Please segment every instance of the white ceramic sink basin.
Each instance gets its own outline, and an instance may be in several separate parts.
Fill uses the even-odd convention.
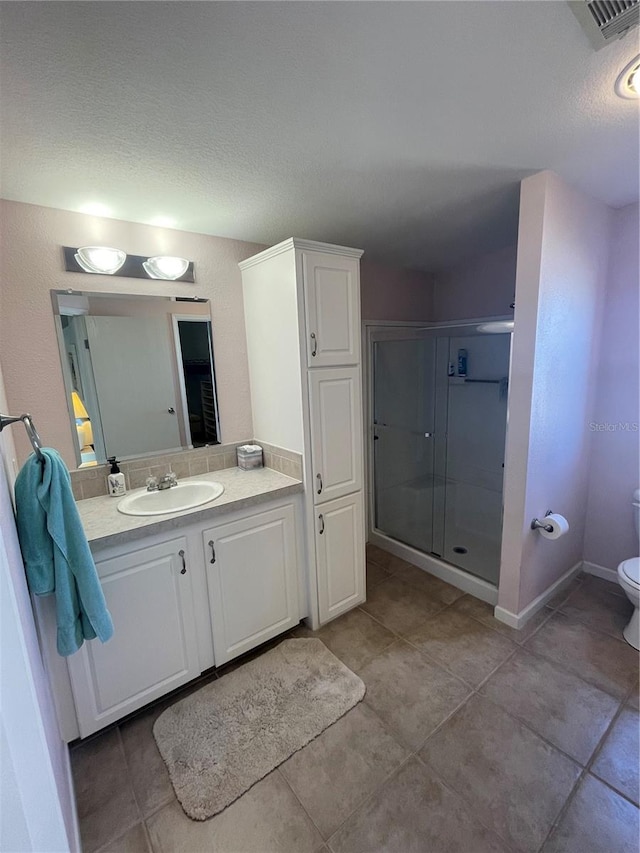
[[[219,497],[225,489],[220,483],[205,481],[192,481],[179,484],[168,489],[153,491],[137,491],[121,500],[117,506],[118,511],[124,514],[136,516],[151,516],[177,512],[193,508],[209,502]]]

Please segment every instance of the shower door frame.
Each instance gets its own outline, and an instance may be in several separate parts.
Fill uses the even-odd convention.
[[[482,323],[514,319],[506,315],[456,321],[449,321],[436,323],[399,321],[363,321],[362,333],[363,343],[364,412],[365,472],[367,499],[367,540],[391,553],[416,565],[444,581],[492,605],[496,605],[498,600],[498,587],[433,555],[418,550],[389,536],[375,526],[374,412],[374,338],[377,333],[389,332],[389,339],[395,339],[393,332],[415,332],[423,331],[454,329],[472,329]]]

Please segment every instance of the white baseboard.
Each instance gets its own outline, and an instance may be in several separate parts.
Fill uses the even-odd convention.
[[[495,586],[437,558],[426,554],[375,531],[371,531],[369,535],[369,542],[400,558],[408,561],[438,578],[492,605],[497,604],[498,591]]]
[[[494,612],[495,618],[513,628],[519,629],[523,627],[560,589],[569,584],[572,579],[583,569],[583,563],[581,560],[565,573],[545,591],[526,606],[523,610],[518,613],[514,613],[496,605]]]
[[[618,578],[617,570],[604,567],[594,563],[584,561],[582,565],[582,570],[586,573],[617,584],[619,583]]]

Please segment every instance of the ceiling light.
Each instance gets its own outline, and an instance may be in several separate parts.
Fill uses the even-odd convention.
[[[144,269],[151,278],[167,280],[175,280],[184,275],[189,266],[189,260],[180,257],[164,256],[156,256],[147,259],[143,264]]]
[[[90,202],[83,205],[79,208],[79,212],[89,215],[109,217],[112,215],[112,210],[106,205],[99,202]]]
[[[615,91],[621,97],[627,99],[636,99],[640,97],[640,55],[638,55],[626,65],[618,77],[615,84]]]
[[[495,333],[493,334],[513,332],[514,326],[514,320],[506,320],[504,321],[498,321],[483,323],[477,326],[478,331],[486,333]]]
[[[107,247],[91,246],[78,249],[74,257],[83,270],[89,273],[112,274],[116,273],[123,265],[127,256],[124,251],[114,248]]]

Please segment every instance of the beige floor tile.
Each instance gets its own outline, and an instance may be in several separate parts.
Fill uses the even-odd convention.
[[[474,687],[478,685],[519,647],[508,639],[474,619],[450,608],[430,618],[418,630],[407,637],[407,641]]]
[[[372,710],[361,703],[284,763],[280,769],[304,807],[324,837],[328,838],[342,823],[410,754],[391,734]]]
[[[293,636],[310,637],[317,637],[349,668],[359,668],[390,645],[396,640],[395,635],[366,613],[357,607],[314,632],[303,625],[293,631]]]
[[[640,713],[634,709],[626,707],[615,722],[591,768],[591,772],[603,780],[637,804],[640,804],[639,788],[640,784],[639,766],[640,744]]]
[[[415,587],[424,591],[432,597],[449,605],[464,595],[464,592],[456,587],[413,565],[408,564],[394,573],[396,577]]]
[[[124,834],[104,847],[100,848],[99,853],[151,853],[151,849],[148,840],[144,824],[140,823],[129,830]]]
[[[166,766],[158,750],[152,731],[153,724],[165,707],[159,706],[121,725],[120,729],[130,774],[137,801],[143,817],[155,811],[161,806],[171,801],[175,795]]]
[[[392,574],[396,572],[400,569],[410,564],[406,561],[374,545],[367,544],[366,549],[366,553],[367,561],[371,561],[377,564]]]
[[[526,644],[528,649],[557,663],[616,697],[624,698],[637,678],[638,666],[638,653],[622,640],[617,640],[604,634],[589,630],[582,622],[557,610]]]
[[[386,569],[374,562],[367,560],[366,567],[366,584],[367,592],[390,576],[390,573]]]
[[[543,848],[543,853],[638,853],[639,823],[637,808],[591,775],[587,775],[581,784],[567,811]]]
[[[562,603],[559,609],[564,613],[586,624],[590,629],[604,632],[618,639],[622,639],[622,632],[631,617],[633,610],[633,606],[627,598],[618,594],[614,584],[605,582],[613,591],[608,590],[585,581]]]
[[[557,592],[546,602],[546,606],[552,609],[556,609],[561,606],[568,597],[580,587],[583,582],[583,579],[579,577],[574,577],[570,582]]]
[[[401,635],[406,635],[416,630],[428,618],[441,610],[445,605],[441,602],[434,599],[424,591],[411,586],[395,577],[391,577],[373,588],[362,608],[389,629]]]
[[[337,853],[372,853],[379,850],[388,853],[495,853],[507,853],[507,848],[498,838],[480,824],[460,798],[443,784],[432,772],[413,757],[354,814],[346,822],[330,840],[330,848]]]
[[[83,849],[84,853],[92,853],[126,831],[141,820],[131,784],[120,735],[117,729],[113,729],[71,750],[71,762]]]
[[[420,652],[402,641],[398,641],[357,672],[366,684],[365,702],[376,712],[387,726],[398,735],[403,743],[411,749],[416,749],[426,738],[470,693],[470,689],[460,681],[424,657]]]
[[[517,716],[545,738],[584,765],[588,762],[619,707],[619,701],[590,684],[545,659],[521,649],[496,672],[481,689],[483,693],[510,713]]]
[[[626,595],[619,583],[603,579],[593,575],[585,574],[583,580],[585,587],[594,592],[601,592],[619,596],[626,599]]]
[[[483,697],[475,695],[430,738],[420,752],[421,757],[472,806],[477,815],[511,846],[526,853],[537,851],[547,835],[579,775],[579,766],[550,746],[522,724]]]
[[[452,605],[452,609],[472,617],[488,627],[492,628],[516,643],[521,644],[530,638],[551,615],[551,610],[543,608],[539,611],[520,629],[515,629],[496,619],[493,614],[494,610],[493,606],[471,595],[465,595]]]
[[[193,821],[185,815],[178,803],[174,801],[146,820],[155,853],[265,853],[314,853],[322,847],[323,840],[279,771],[275,770],[219,814],[206,821]]]

